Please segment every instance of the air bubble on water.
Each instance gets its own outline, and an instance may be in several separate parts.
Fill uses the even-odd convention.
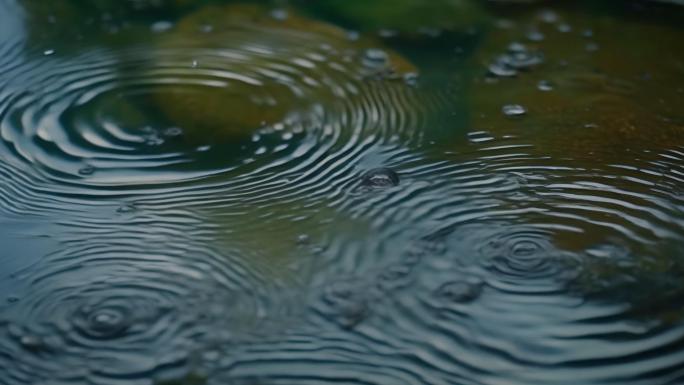
[[[155,33],[160,33],[165,32],[169,30],[173,27],[173,23],[172,23],[168,21],[157,21],[150,26],[150,30]]]
[[[485,131],[474,131],[476,132],[471,132],[467,134],[468,138],[468,140],[472,143],[480,143],[490,141],[495,139],[491,134]]]
[[[214,28],[213,25],[209,24],[204,24],[200,26],[200,31],[204,33],[208,33],[212,32]]]
[[[48,49],[44,51],[43,50],[43,55],[46,56],[50,56],[54,54],[55,52],[55,50],[53,49]]]
[[[524,115],[528,112],[527,111],[523,106],[516,104],[507,104],[502,107],[502,111],[504,115],[511,117],[515,117]]]
[[[545,80],[540,80],[537,84],[537,86],[538,90],[547,92],[553,90],[553,86],[549,81]]]
[[[524,44],[517,42],[512,42],[507,48],[507,53],[498,56],[488,67],[489,74],[498,77],[512,77],[517,75],[519,70],[526,70],[542,63],[544,58],[543,53],[529,50]]]
[[[418,83],[419,76],[418,74],[413,72],[409,72],[409,73],[404,74],[404,82],[408,85],[412,87],[415,87]]]
[[[199,62],[197,60],[193,60],[191,63],[191,67],[193,68],[197,68],[199,66]]]
[[[113,322],[114,317],[111,315],[107,313],[100,313],[102,314],[98,314],[93,317],[93,322],[99,324],[109,324]]]
[[[94,166],[90,165],[86,165],[84,166],[78,170],[78,174],[82,175],[83,176],[87,176],[92,175],[95,171],[96,170]]]
[[[362,185],[367,187],[376,188],[383,188],[397,186],[400,181],[399,175],[394,171],[388,168],[382,167],[369,170],[364,175],[362,179]]]
[[[126,325],[125,324],[126,318],[124,313],[110,309],[101,309],[91,314],[88,318],[89,327],[91,331],[104,336],[113,336],[119,334]]]
[[[291,132],[286,132],[281,135],[282,140],[289,140],[293,138],[293,133]]]
[[[388,62],[389,58],[387,53],[381,49],[373,48],[365,50],[363,58],[363,63],[367,66],[372,67],[385,66]]]
[[[541,249],[540,245],[535,242],[527,240],[516,242],[511,248],[511,255],[518,258],[525,257],[529,257],[538,253]]]
[[[44,341],[41,337],[31,334],[25,334],[20,337],[19,342],[24,348],[30,351],[37,351],[42,350],[46,347]]]
[[[310,240],[310,238],[308,234],[300,234],[297,238],[297,244],[301,245],[308,244]]]
[[[209,145],[205,145],[201,146],[198,146],[196,149],[196,151],[201,152],[205,152],[210,150],[211,148],[211,146]]]
[[[593,36],[594,34],[592,30],[590,29],[586,29],[582,32],[582,36],[588,38],[594,37]]]
[[[513,77],[517,75],[518,71],[499,61],[497,61],[489,65],[488,70],[489,73],[497,77]]]

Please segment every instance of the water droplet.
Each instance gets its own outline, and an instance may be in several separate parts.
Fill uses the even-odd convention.
[[[535,66],[539,64],[543,61],[543,55],[539,53],[523,51],[519,52],[515,52],[510,55],[505,56],[504,63],[513,68],[518,69],[526,69]]]
[[[19,342],[24,348],[30,351],[38,351],[42,350],[46,347],[44,341],[41,337],[31,334],[25,334],[20,337]]]
[[[542,80],[538,82],[537,87],[540,91],[544,91],[546,92],[551,91],[553,90],[553,86],[550,82],[545,80]]]
[[[502,110],[503,114],[510,117],[516,117],[525,115],[527,112],[525,108],[523,106],[515,104],[513,104],[503,105]]]
[[[404,76],[404,82],[408,85],[413,87],[417,86],[419,77],[417,73],[411,72],[410,73],[406,73]]]
[[[94,166],[90,165],[87,165],[78,170],[78,174],[82,175],[83,176],[88,176],[94,174],[95,170],[96,170]]]
[[[297,244],[301,245],[308,244],[310,240],[310,238],[308,234],[300,234],[297,238]]]
[[[165,32],[169,30],[173,27],[173,23],[172,23],[168,21],[158,21],[154,23],[153,23],[150,28],[152,32],[156,33],[160,33]]]
[[[371,48],[366,50],[364,54],[363,61],[366,65],[374,67],[378,66],[382,66],[386,65],[389,59],[388,54],[384,51],[380,49]]]
[[[488,70],[490,74],[499,77],[514,77],[518,73],[516,69],[510,67],[504,63],[498,61],[489,65]]]
[[[78,318],[77,325],[81,331],[90,337],[103,339],[114,338],[118,337],[127,329],[129,325],[127,313],[119,308],[111,307],[107,307],[96,309],[92,309],[89,305],[81,309],[81,315],[83,318]]]
[[[542,63],[544,58],[542,53],[528,50],[525,45],[517,42],[512,42],[508,47],[506,53],[497,57],[488,67],[489,73],[492,75],[499,77],[511,77],[517,75],[519,70],[525,70]]]
[[[515,243],[511,249],[512,256],[517,257],[528,257],[533,255],[538,252],[542,248],[538,244],[532,241],[528,240],[524,240]]]
[[[444,300],[451,302],[462,303],[472,301],[481,295],[483,284],[478,280],[466,281],[468,280],[458,280],[460,281],[447,282],[437,289],[436,296]]]
[[[53,49],[47,49],[49,50],[45,50],[43,53],[44,56],[49,56],[54,54],[55,52],[55,50]]]
[[[397,186],[400,181],[398,174],[394,171],[388,168],[376,168],[370,170],[363,176],[362,181],[362,185],[373,188],[383,188]]]

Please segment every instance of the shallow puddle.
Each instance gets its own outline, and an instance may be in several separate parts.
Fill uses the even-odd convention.
[[[674,385],[684,383],[684,53],[684,8],[676,1],[533,1],[419,0],[250,2],[193,0],[59,2],[0,0],[0,365],[0,384],[297,384],[478,385],[583,384]]]

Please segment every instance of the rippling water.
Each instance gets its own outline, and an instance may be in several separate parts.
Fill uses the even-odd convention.
[[[253,4],[197,1],[55,2],[0,0],[0,264],[0,384],[457,384],[461,385],[596,384],[684,384],[684,94],[683,9],[674,2],[590,3],[439,1],[428,3],[402,1]]]

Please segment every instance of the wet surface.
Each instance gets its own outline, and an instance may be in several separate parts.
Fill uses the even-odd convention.
[[[472,385],[587,384],[672,385],[684,383],[684,209],[684,9],[675,1],[593,2],[439,1],[342,1],[257,3],[194,1],[93,1],[88,3],[0,0],[0,365],[0,384],[453,384]]]

